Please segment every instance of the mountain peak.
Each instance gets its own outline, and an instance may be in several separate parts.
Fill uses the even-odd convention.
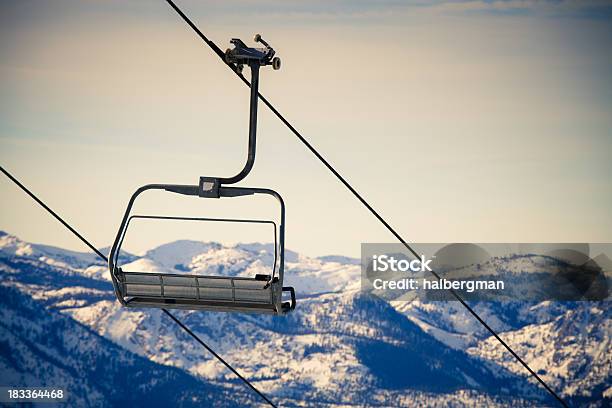
[[[15,236],[2,231],[2,234],[0,234],[0,252],[9,255],[23,256],[27,256],[31,255],[35,252],[32,247],[29,243],[23,241]]]
[[[189,265],[194,257],[213,250],[217,250],[223,247],[220,243],[212,242],[206,242],[191,240],[179,240],[160,245],[146,252],[143,257],[148,259],[165,268],[174,268],[178,265],[185,266]]]

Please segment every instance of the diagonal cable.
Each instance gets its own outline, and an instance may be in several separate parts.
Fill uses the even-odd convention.
[[[0,171],[15,184],[41,206],[58,221],[77,237],[97,255],[107,263],[109,259],[102,253],[77,231],[60,216],[10,173],[0,165]],[[185,331],[207,350],[250,388],[271,406],[275,408],[278,407],[253,385],[249,380],[244,377],[218,354],[174,315],[166,309],[161,310],[167,315]]]
[[[325,166],[370,212],[386,229],[416,257],[419,258],[418,254],[407,242],[367,201],[304,137],[261,93],[258,93],[259,99],[277,116],[280,121],[288,127],[291,131]],[[465,301],[456,291],[449,289],[451,293],[486,330],[494,336],[497,340],[529,373],[533,377],[564,407],[568,407],[567,403],[535,372],[528,365]],[[205,36],[202,32],[182,11],[172,0],[165,0],[213,51],[221,60],[226,65],[250,88],[250,82],[236,69],[235,65],[226,62],[224,54],[216,44]],[[441,279],[440,275],[434,271],[430,272],[439,280]]]

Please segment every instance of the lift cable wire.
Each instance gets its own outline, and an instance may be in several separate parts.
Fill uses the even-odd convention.
[[[340,182],[374,215],[392,235],[410,251],[414,256],[418,258],[418,254],[402,237],[363,197],[310,143],[260,92],[258,94],[259,98],[291,131]],[[568,407],[567,403],[549,386],[545,382],[537,373],[533,371],[523,359],[515,353],[512,349],[462,298],[454,289],[448,289],[451,293],[488,332],[490,332],[507,351],[564,407]],[[202,32],[182,11],[172,0],[165,0],[213,51],[221,60],[226,65],[250,88],[250,83],[235,66],[226,62],[224,54],[216,44],[205,36]],[[436,279],[440,280],[441,276],[436,272],[432,270],[432,273]]]
[[[108,258],[94,246],[76,230],[25,186],[9,172],[0,165],[0,171],[15,184],[35,201],[65,227],[77,237],[97,255],[106,262],[108,262]],[[192,337],[199,343],[241,380],[252,390],[257,394],[271,406],[277,408],[275,404],[254,386],[249,380],[244,377],[218,354],[174,315],[166,309],[161,310],[172,319],[176,323],[188,334]]]
[[[227,367],[231,371],[240,379],[251,389],[256,393],[271,406],[276,408],[277,406],[261,392],[256,388],[244,377],[239,373],[228,363],[202,340],[194,333],[183,323],[166,309],[161,310],[166,314],[173,320],[186,332],[190,335],[207,350]]]

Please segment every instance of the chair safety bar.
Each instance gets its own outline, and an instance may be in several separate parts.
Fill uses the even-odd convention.
[[[119,248],[121,248],[130,224],[133,219],[143,219],[166,220],[191,221],[223,222],[234,223],[265,224],[271,225],[273,230],[274,240],[274,255],[273,264],[272,279],[275,278],[278,268],[278,238],[277,223],[271,220],[251,219],[220,218],[200,217],[185,217],[173,216],[151,215],[131,215],[126,225],[124,233],[119,244]],[[115,264],[118,264],[119,251],[116,253]]]

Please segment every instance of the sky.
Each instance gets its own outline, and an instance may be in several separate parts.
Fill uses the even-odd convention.
[[[413,242],[612,242],[612,80],[612,6],[605,2],[456,1],[412,2],[382,1],[252,1],[220,2],[177,0],[177,4],[223,50],[235,36],[249,43],[258,32],[276,49],[283,62],[282,70],[262,69],[260,85],[262,92],[406,239]],[[197,184],[199,176],[233,176],[245,161],[248,124],[248,89],[219,61],[164,1],[58,1],[0,2],[0,164],[15,175],[98,247],[111,245],[129,197],[138,186],[149,183]],[[393,242],[393,237],[265,107],[260,108],[257,157],[253,171],[240,185],[273,188],[283,195],[287,207],[286,246],[311,256],[340,254],[358,257],[361,242]],[[80,250],[87,249],[6,179],[0,178],[0,229],[26,240]],[[273,200],[256,197],[210,200],[148,192],[136,208],[140,214],[273,218],[279,212]],[[138,253],[162,243],[182,238],[233,243],[272,240],[270,230],[260,226],[142,223],[130,230],[124,248]]]

